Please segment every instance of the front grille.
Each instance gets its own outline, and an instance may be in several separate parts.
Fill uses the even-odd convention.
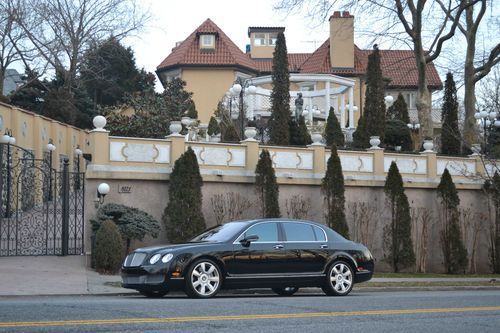
[[[125,268],[126,267],[129,267],[140,266],[146,258],[147,255],[148,254],[135,252],[129,255],[128,255],[124,263]]]

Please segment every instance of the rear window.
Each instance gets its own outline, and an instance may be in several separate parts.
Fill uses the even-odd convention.
[[[312,225],[305,223],[283,223],[284,228],[287,241],[316,241],[316,237],[315,232]]]

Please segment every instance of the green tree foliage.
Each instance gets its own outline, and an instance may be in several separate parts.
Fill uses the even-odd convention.
[[[440,183],[437,188],[438,196],[441,200],[442,208],[443,208],[442,213],[444,225],[441,234],[441,243],[443,252],[445,268],[448,274],[454,274],[465,271],[467,266],[467,251],[464,245],[460,229],[458,208],[460,201],[457,191],[448,169],[445,169],[441,178]]]
[[[96,234],[94,251],[95,267],[98,272],[104,274],[116,274],[120,269],[123,258],[123,243],[119,228],[118,228],[114,222],[110,220],[105,220],[100,226]]]
[[[395,102],[387,109],[386,120],[390,120],[394,119],[399,120],[406,124],[410,123],[410,117],[409,119],[408,109],[407,105],[403,96],[400,92]]]
[[[500,274],[500,175],[496,171],[491,181],[486,181],[484,185],[487,194],[490,195],[493,203],[493,208],[494,212],[493,217],[494,221],[490,224],[490,228],[489,233],[490,241],[489,258],[493,273]]]
[[[332,228],[344,237],[348,239],[349,237],[349,230],[346,219],[345,212],[345,195],[344,180],[341,163],[337,151],[336,145],[334,143],[331,148],[331,155],[327,163],[327,168],[325,176],[322,180],[321,190],[324,195],[327,208],[326,220],[328,226]]]
[[[260,155],[260,157],[255,170],[256,180],[256,190],[261,203],[262,208],[261,213],[263,218],[276,218],[281,217],[279,202],[279,188],[277,183],[274,169],[272,165],[272,161],[269,153],[267,150],[263,150]]]
[[[290,117],[289,123],[290,139],[290,144],[300,146],[308,145],[312,143],[312,140],[309,133],[303,116],[299,116],[299,122],[297,123],[295,119]]]
[[[210,119],[208,126],[208,135],[213,136],[211,135],[216,135],[220,133],[220,128],[218,123],[215,117],[212,116]]]
[[[232,122],[228,122],[221,125],[221,141],[223,142],[238,143],[240,140],[240,138],[236,129],[236,128]]]
[[[386,121],[384,142],[387,147],[392,147],[401,146],[403,151],[408,151],[412,150],[412,142],[410,129],[407,127],[407,123],[397,119],[391,119]]]
[[[270,97],[272,106],[271,115],[269,122],[269,129],[270,143],[278,145],[288,145],[290,140],[289,135],[290,103],[290,96],[289,91],[290,87],[288,65],[288,57],[285,37],[283,33],[278,33],[275,49],[273,54],[272,79],[273,88]]]
[[[343,147],[345,144],[345,138],[340,126],[340,124],[335,114],[333,107],[330,107],[329,114],[326,125],[325,132],[326,146],[331,147],[334,143],[338,147]]]
[[[358,127],[353,134],[353,146],[361,148],[369,148],[369,136],[379,136],[382,141],[384,137],[385,117],[386,112],[384,98],[384,83],[380,63],[380,53],[376,44],[373,51],[369,56],[368,61],[366,83],[365,102],[364,113],[358,123]],[[363,132],[356,133],[361,130]]]
[[[203,182],[199,169],[197,158],[190,146],[185,153],[176,161],[170,177],[169,186],[169,202],[165,210],[162,218],[165,224],[169,242],[174,243],[180,243],[188,241],[201,232],[206,228],[205,220],[202,211],[202,194],[201,189]]]
[[[150,93],[130,96],[122,107],[123,110],[129,108],[134,111],[131,116],[120,113],[115,107],[107,107],[100,110],[106,117],[108,122],[106,127],[112,136],[138,137],[149,138],[163,138],[168,134],[170,119],[167,112],[165,99],[160,94]]]
[[[130,252],[130,246],[131,240],[138,240],[142,241],[146,235],[156,238],[160,231],[160,223],[149,214],[146,212],[136,208],[114,203],[109,203],[101,206],[97,211],[95,219],[91,219],[93,233],[96,233],[104,222],[110,220],[114,222],[119,229],[123,239],[126,244],[126,253]]]
[[[389,225],[384,228],[384,247],[386,251],[385,256],[393,268],[394,272],[398,272],[405,267],[409,267],[415,264],[415,252],[414,254],[411,233],[411,220],[410,209],[407,196],[404,191],[403,182],[396,163],[393,160],[389,170],[384,188],[386,199],[391,211],[391,220]]]
[[[186,82],[179,78],[175,78],[169,82],[165,86],[165,91],[163,92],[163,96],[165,100],[166,106],[167,111],[171,120],[175,120],[180,121],[182,116],[188,116],[188,112],[191,115],[196,115],[195,112],[196,112],[194,102],[192,98],[193,93],[185,90]]]
[[[457,92],[453,76],[449,71],[446,80],[442,108],[442,118],[441,151],[443,154],[456,155],[461,153],[461,137],[458,122],[458,107]]]
[[[130,47],[124,47],[115,37],[111,37],[106,40],[95,43],[86,51],[82,59],[81,72],[79,80],[90,97],[93,100],[94,110],[97,110],[97,105],[106,106],[110,106],[118,104],[122,102],[126,94],[131,94],[140,89],[141,72],[137,69],[134,57],[134,53]]]

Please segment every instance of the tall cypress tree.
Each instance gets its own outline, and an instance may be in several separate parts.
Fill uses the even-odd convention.
[[[452,73],[448,72],[445,84],[444,98],[443,99],[441,120],[442,122],[441,147],[441,153],[446,154],[455,155],[460,154],[461,148],[461,138],[458,123],[458,106],[456,85],[455,84]]]
[[[300,115],[298,123],[294,118],[290,118],[289,122],[290,140],[290,145],[297,145],[302,146],[311,144],[312,140],[305,123],[304,117]]]
[[[164,212],[162,219],[166,226],[168,240],[172,243],[181,243],[189,240],[198,234],[206,228],[205,222],[202,211],[202,196],[201,187],[203,183],[196,156],[190,146],[187,151],[176,161],[170,177],[169,186],[169,202]]]
[[[278,198],[279,196],[279,188],[277,183],[274,169],[272,165],[272,161],[269,153],[267,150],[263,150],[260,155],[260,157],[255,170],[256,180],[256,190],[261,203],[262,211],[262,218],[276,218],[281,217]]]
[[[321,188],[324,195],[327,206],[327,213],[326,215],[327,225],[332,228],[344,237],[349,239],[349,230],[346,219],[345,212],[345,195],[344,180],[341,163],[337,151],[336,145],[334,143],[331,148],[331,155],[327,163],[327,168],[325,176],[322,180]]]
[[[396,163],[393,160],[389,170],[384,188],[385,196],[391,210],[391,218],[390,225],[384,228],[384,245],[387,250],[386,257],[390,263],[394,271],[397,272],[402,268],[408,267],[415,264],[415,255],[412,242],[411,233],[411,220],[410,209],[407,196],[404,191],[403,182]]]
[[[269,122],[269,129],[270,141],[272,144],[283,145],[289,145],[289,131],[290,105],[290,96],[289,91],[290,87],[288,65],[288,60],[286,42],[285,37],[283,33],[278,33],[275,49],[273,54],[272,77],[272,82],[273,86],[270,98],[272,106],[271,115]]]
[[[387,109],[387,113],[386,118],[388,120],[396,119],[402,121],[406,124],[410,123],[410,121],[407,104],[402,94],[400,92],[395,102]]]
[[[458,208],[460,201],[457,191],[448,169],[445,169],[441,178],[440,183],[437,188],[438,196],[440,198],[443,209],[444,226],[441,232],[441,242],[444,259],[444,264],[448,274],[453,274],[466,270],[467,262],[467,251],[463,243],[462,237],[460,229]]]
[[[353,134],[353,146],[361,148],[369,148],[369,136],[379,136],[382,141],[384,136],[385,117],[386,109],[385,110],[384,91],[384,84],[380,62],[380,53],[377,45],[374,45],[374,50],[369,56],[367,70],[364,114],[358,123],[358,127]]]
[[[326,145],[330,147],[334,144],[338,147],[343,147],[345,144],[345,138],[340,126],[340,124],[335,114],[333,107],[330,107],[327,123],[325,129],[325,133]]]

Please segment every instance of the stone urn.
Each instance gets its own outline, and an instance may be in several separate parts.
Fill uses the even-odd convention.
[[[182,125],[180,121],[171,121],[169,127],[169,128],[171,135],[179,135],[182,129]]]
[[[371,146],[370,149],[382,149],[379,146],[381,142],[380,137],[378,136],[371,136],[369,142]]]
[[[313,142],[312,144],[315,145],[319,145],[323,144],[321,142],[323,139],[323,137],[321,133],[319,132],[312,132],[311,134],[311,138]]]
[[[245,127],[244,133],[246,140],[253,141],[255,141],[255,136],[257,135],[257,131],[255,127]]]
[[[476,156],[480,154],[481,152],[481,145],[479,144],[472,144],[471,148],[472,154],[472,155]]]
[[[434,152],[433,150],[434,146],[433,141],[432,139],[425,139],[423,144],[424,152],[425,153]]]

